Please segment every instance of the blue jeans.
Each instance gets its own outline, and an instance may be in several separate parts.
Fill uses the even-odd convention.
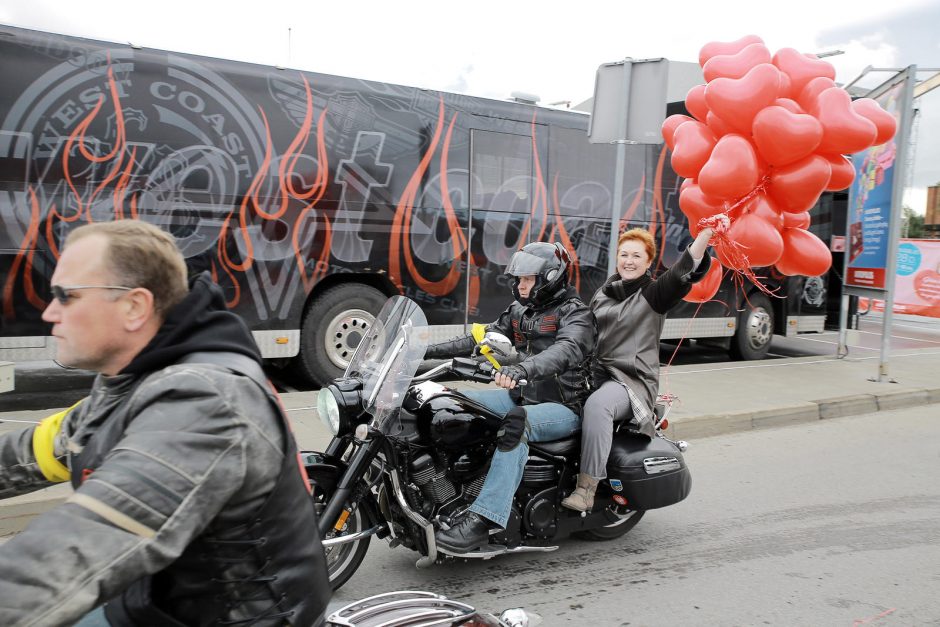
[[[110,627],[110,624],[107,620],[104,613],[103,607],[98,607],[87,614],[76,623],[75,623],[73,627]]]
[[[493,458],[481,492],[469,509],[504,528],[508,522],[513,496],[521,481],[529,450],[525,441],[510,451],[496,451]],[[543,403],[524,406],[530,428],[526,432],[528,439],[534,442],[546,442],[565,438],[577,432],[580,427],[580,417],[566,406],[556,403]],[[465,391],[466,396],[484,405],[495,412],[504,414],[517,405],[511,400],[508,389]]]

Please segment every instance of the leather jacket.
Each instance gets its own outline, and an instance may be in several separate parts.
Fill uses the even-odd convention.
[[[487,330],[501,333],[509,338],[522,358],[517,365],[525,371],[528,384],[510,390],[510,396],[517,404],[524,405],[552,402],[564,404],[578,413],[588,392],[589,360],[595,345],[596,333],[593,314],[581,300],[572,286],[566,286],[543,306],[526,305],[515,300],[495,321],[487,326]],[[426,358],[446,358],[470,354],[475,342],[470,334],[428,347]]]
[[[264,380],[256,355],[218,350],[226,331],[233,345],[254,346],[246,328],[243,335],[218,308],[208,318],[196,316],[191,334],[173,320],[170,344],[153,346],[141,353],[143,364],[172,360],[172,365],[126,371],[114,376],[98,375],[89,396],[64,418],[55,447],[67,463],[75,492],[61,505],[45,513],[0,548],[0,625],[68,626],[102,603],[113,626],[320,625],[331,593],[313,507],[286,418]],[[0,498],[51,485],[36,466],[32,428],[0,437]],[[220,289],[202,284],[179,307],[197,307],[208,299],[225,310]],[[171,348],[185,345],[182,357]]]

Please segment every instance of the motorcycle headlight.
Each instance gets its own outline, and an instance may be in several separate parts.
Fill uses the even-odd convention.
[[[321,420],[331,433],[334,436],[338,435],[340,427],[340,413],[339,406],[332,390],[328,387],[320,390],[318,394],[317,403],[317,410]]]
[[[331,384],[319,391],[317,399],[317,409],[320,419],[334,436],[344,435],[353,431],[357,425],[363,422],[362,383],[359,379],[351,378],[347,379],[337,379]]]

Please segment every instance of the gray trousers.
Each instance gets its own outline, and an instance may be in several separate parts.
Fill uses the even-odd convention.
[[[633,413],[629,395],[625,387],[617,381],[607,380],[590,395],[584,404],[581,431],[581,472],[597,479],[606,479],[606,465],[612,444],[614,421],[625,421],[630,419]]]

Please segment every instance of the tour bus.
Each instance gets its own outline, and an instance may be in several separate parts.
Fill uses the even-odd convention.
[[[503,270],[513,252],[530,241],[560,242],[573,253],[572,281],[586,301],[606,278],[611,230],[641,225],[653,231],[658,245],[657,272],[670,265],[689,241],[688,226],[678,206],[679,177],[671,170],[665,146],[629,146],[623,174],[622,216],[613,221],[615,147],[588,143],[589,116],[581,112],[156,50],[0,26],[0,361],[52,359],[55,346],[41,315],[50,298],[49,281],[67,233],[88,222],[137,218],[156,224],[175,235],[193,273],[208,271],[225,292],[228,305],[248,323],[265,359],[291,365],[311,384],[322,384],[343,372],[362,335],[387,297],[402,293],[423,306],[436,340],[454,336],[473,322],[493,321],[512,299]],[[664,338],[714,338],[726,342],[735,358],[754,359],[765,355],[773,334],[823,330],[826,308],[827,277],[787,278],[759,271],[777,292],[771,298],[748,283],[727,279],[715,299],[703,305],[684,303],[669,313]],[[813,231],[828,227],[825,206],[815,207]]]

